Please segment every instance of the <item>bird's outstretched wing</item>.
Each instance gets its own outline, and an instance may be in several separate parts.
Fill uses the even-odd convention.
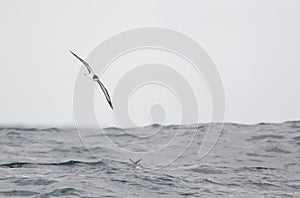
[[[135,164],[135,163],[130,157],[129,160],[131,163]]]
[[[112,101],[111,100],[109,94],[107,90],[98,78],[97,81],[97,82],[102,90],[106,98],[106,99],[108,102],[111,108],[113,109]]]
[[[76,57],[78,60],[79,58],[79,62],[80,60],[86,67],[90,75],[92,72],[92,74],[96,74],[94,72],[87,62],[82,59],[73,52],[71,50],[70,53]]]
[[[143,159],[140,159],[136,161],[135,164],[137,164]]]
[[[138,163],[143,159],[140,159],[136,161],[134,161],[130,158],[129,157],[129,161],[134,164],[137,165],[138,165]]]

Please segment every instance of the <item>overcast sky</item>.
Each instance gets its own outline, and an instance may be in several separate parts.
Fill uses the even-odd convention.
[[[300,2],[295,0],[273,0],[197,1],[154,0],[142,1],[138,0],[132,1],[95,1],[53,0],[49,1],[31,0],[24,1],[8,0],[0,2],[0,20],[1,24],[0,49],[1,64],[0,69],[0,124],[49,125],[53,126],[66,125],[73,125],[73,92],[77,75],[80,69],[80,64],[69,54],[68,50],[73,50],[77,52],[83,57],[87,57],[91,51],[103,41],[120,32],[131,29],[148,26],[163,27],[181,32],[198,42],[208,53],[215,63],[224,84],[226,97],[226,121],[231,122],[253,123],[258,122],[277,122],[300,119],[300,76]],[[114,125],[111,119],[105,118],[100,122],[105,126]],[[101,110],[103,117],[111,117],[109,108]],[[176,117],[170,117],[168,122],[177,123]],[[109,79],[104,79],[109,86]]]

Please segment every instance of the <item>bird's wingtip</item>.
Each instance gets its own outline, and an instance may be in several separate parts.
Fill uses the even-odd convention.
[[[69,50],[70,53],[82,62],[85,62],[77,55],[73,52],[73,51]]]
[[[111,102],[109,102],[109,104],[112,110],[114,109],[114,108]]]

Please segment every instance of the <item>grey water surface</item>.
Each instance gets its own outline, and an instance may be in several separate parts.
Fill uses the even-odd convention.
[[[263,123],[251,125],[246,125],[226,123],[215,146],[205,157],[200,158],[198,153],[209,124],[177,125],[163,126],[157,125],[128,129],[108,128],[103,130],[91,129],[52,128],[44,129],[35,128],[1,127],[0,132],[0,197],[271,197],[300,197],[300,122],[295,121],[278,124]],[[134,167],[127,158],[142,159],[139,167]],[[109,146],[108,141],[114,142],[115,148]],[[174,137],[178,140],[171,143]]]

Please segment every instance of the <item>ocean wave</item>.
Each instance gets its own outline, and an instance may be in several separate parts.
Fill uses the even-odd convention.
[[[12,190],[10,191],[0,191],[0,195],[1,194],[5,196],[16,197],[18,196],[19,197],[23,197],[34,196],[39,194],[38,192],[23,190]]]
[[[217,143],[205,157],[200,158],[198,154],[204,133],[200,133],[189,146],[184,154],[160,170],[161,164],[167,163],[177,157],[182,148],[188,146],[184,140],[190,137],[190,133],[195,129],[205,131],[210,124],[174,125],[163,126],[153,125],[137,128],[124,129],[131,134],[147,134],[159,129],[161,133],[159,138],[151,139],[132,138],[126,134],[119,128],[108,128],[104,129],[111,141],[120,147],[113,149],[103,142],[103,134],[97,129],[32,128],[8,127],[0,129],[0,148],[2,152],[0,156],[0,186],[0,197],[97,197],[101,196],[122,197],[261,197],[268,195],[275,197],[284,197],[288,194],[297,197],[300,185],[299,178],[299,151],[300,139],[299,130],[300,122],[293,121],[279,124],[261,123],[253,125],[226,123]],[[139,149],[155,148],[155,145],[164,145],[167,152],[162,153],[158,151],[153,153],[139,152]],[[178,141],[170,146],[165,144],[169,137],[179,131]],[[142,158],[138,168],[129,163],[128,158],[136,160]],[[128,151],[126,146],[136,152]],[[79,130],[82,140],[78,135]],[[152,171],[153,167],[158,169]]]
[[[73,160],[69,160],[71,161],[61,162],[57,162],[43,163],[39,163],[21,162],[14,162],[10,163],[0,164],[0,167],[15,168],[29,167],[34,166],[71,166],[80,164],[87,165],[104,165],[105,163],[101,161],[89,162],[79,161]]]
[[[246,140],[250,141],[258,140],[273,139],[284,139],[284,136],[282,135],[275,135],[269,134],[271,135],[260,135],[254,136],[249,139]]]
[[[81,191],[77,190],[73,188],[59,188],[61,189],[56,189],[48,193],[44,193],[38,196],[41,198],[52,197],[71,196],[79,196]]]

